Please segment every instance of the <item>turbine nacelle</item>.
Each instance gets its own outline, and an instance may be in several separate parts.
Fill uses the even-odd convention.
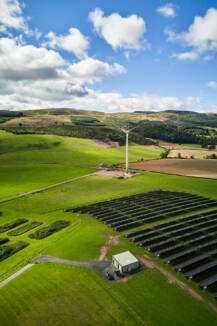
[[[128,130],[122,129],[120,130],[122,131],[126,134],[130,134],[128,133],[132,130]]]

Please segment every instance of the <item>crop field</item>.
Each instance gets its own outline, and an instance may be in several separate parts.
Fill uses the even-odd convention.
[[[210,207],[217,206],[217,201],[199,196],[179,192],[159,191],[153,191],[155,192],[143,193],[109,201],[102,202],[95,204],[73,209],[71,212],[86,213],[96,218],[117,231],[122,231],[133,227],[137,227],[147,223],[159,221],[164,218],[169,217],[183,213],[191,212],[191,211]]]
[[[151,160],[146,162],[142,162],[130,163],[130,168],[134,169],[150,171],[154,172],[172,174],[179,175],[196,177],[205,178],[210,178],[217,179],[217,160],[213,159],[208,159],[204,160],[198,159],[162,159],[158,160]]]
[[[213,154],[217,155],[217,150],[200,149],[194,148],[188,148],[179,146],[181,147],[179,148],[172,148],[169,153],[168,157],[171,158],[177,158],[180,156],[183,158],[189,158],[193,157],[195,159],[206,159],[206,157],[211,155]]]
[[[122,325],[174,325],[174,321],[181,326],[187,325],[200,326],[216,324],[216,314],[202,302],[198,301],[176,285],[169,282],[158,270],[150,268],[131,276],[123,282],[111,283],[95,270],[80,267],[61,265],[50,263],[39,263],[0,289],[0,326],[78,325]],[[112,236],[118,237],[118,241],[106,252],[105,259],[111,259],[111,255],[129,249],[136,255],[144,255],[144,249],[102,223],[86,214],[70,213],[64,212],[65,209],[78,207],[161,189],[170,192],[184,192],[217,200],[217,181],[143,172],[132,179],[123,179],[92,176],[25,197],[0,203],[0,226],[4,226],[17,220],[23,219],[27,221],[11,229],[4,228],[0,236],[2,240],[0,247],[24,243],[28,245],[0,262],[0,282],[23,267],[39,254],[51,255],[62,258],[81,261],[94,261],[99,259],[101,252]],[[49,136],[23,135],[19,136],[3,133],[1,145],[0,168],[3,178],[0,178],[1,190],[1,198],[24,191],[28,191],[47,184],[87,173],[95,166],[101,163],[117,163],[123,161],[124,148],[104,148],[88,140]],[[144,159],[159,157],[161,151],[150,147],[131,145],[130,152],[132,162],[144,156]],[[29,235],[53,225],[57,221],[68,222],[67,226],[41,239],[30,238]],[[198,289],[210,302],[214,302],[211,294]],[[42,142],[50,148],[33,148]],[[172,221],[173,217],[168,216],[164,222]],[[50,144],[60,140],[58,145]]]

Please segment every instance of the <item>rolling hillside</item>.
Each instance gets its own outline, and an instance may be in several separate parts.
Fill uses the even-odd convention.
[[[86,138],[117,141],[122,145],[124,142],[124,136],[119,127],[132,127],[141,122],[141,126],[133,131],[131,135],[131,141],[140,144],[150,144],[160,140],[171,142],[199,144],[204,146],[217,143],[217,114],[202,114],[189,111],[175,111],[169,110],[161,112],[144,112],[140,111],[129,113],[112,113],[110,114],[101,112],[70,109],[46,109],[42,110],[36,110],[8,113],[10,111],[0,111],[0,128],[9,131],[20,134],[30,133],[43,134],[53,134],[73,137]]]

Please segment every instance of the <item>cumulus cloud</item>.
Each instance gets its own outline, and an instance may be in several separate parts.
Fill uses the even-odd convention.
[[[103,110],[107,112],[120,112],[118,111],[127,112],[132,112],[137,110],[146,111],[161,111],[169,109],[180,110],[194,110],[201,109],[202,99],[197,97],[193,97],[191,96],[181,99],[175,96],[164,97],[153,94],[132,94],[128,96],[124,96],[118,92],[111,92],[105,93],[101,92],[97,92],[89,89],[88,95],[80,99],[75,98],[71,104],[75,107],[83,109],[86,108],[96,110]]]
[[[209,88],[213,89],[217,89],[217,82],[215,81],[209,81],[207,85]]]
[[[0,32],[6,32],[11,29],[19,30],[22,31],[26,32],[28,31],[28,27],[26,22],[23,16],[23,10],[18,0],[0,0]]]
[[[160,111],[168,109],[173,109],[177,110],[182,109],[198,109],[201,103],[201,99],[190,97],[180,99],[174,96],[168,97],[164,97],[151,94],[132,94],[128,96],[124,96],[118,92],[101,92],[90,89],[82,85],[78,86],[79,85],[70,84],[63,80],[56,80],[51,83],[47,80],[43,80],[42,82],[36,81],[30,84],[29,82],[23,81],[13,85],[11,91],[4,95],[0,94],[0,107],[12,109],[29,109],[35,107],[42,109],[46,107],[62,107],[98,110],[109,112],[132,112],[136,110],[150,111]]]
[[[57,69],[64,66],[64,59],[56,52],[52,50],[48,50],[44,48],[39,48],[32,45],[26,45],[20,44],[18,40],[9,38],[0,38],[0,79],[11,80],[34,79],[44,79],[57,77]]]
[[[44,43],[44,46],[48,46],[51,48],[55,49],[59,48],[72,53],[78,58],[82,59],[86,57],[87,57],[87,52],[89,47],[89,43],[88,38],[83,35],[77,28],[70,28],[68,34],[66,35],[58,35],[54,32],[50,32],[44,37],[48,40]]]
[[[72,64],[70,64],[57,52],[53,50],[49,50],[43,47],[38,47],[31,45],[26,45],[19,42],[19,40],[8,38],[0,38],[0,64],[1,68],[0,73],[0,80],[28,80],[49,79],[53,79],[57,78],[62,79],[68,79],[80,84],[91,83],[110,77],[115,74],[120,74],[125,72],[125,68],[123,66],[116,63],[112,64],[92,58],[87,58]]]
[[[142,17],[140,17],[134,14],[129,16],[125,17],[120,16],[119,13],[113,13],[109,16],[105,16],[103,11],[97,7],[95,10],[89,13],[89,19],[93,24],[95,32],[109,44],[115,50],[123,49],[126,50],[140,50],[149,47],[148,42],[144,39],[144,35],[146,31],[146,24]]]
[[[169,4],[166,4],[162,6],[160,6],[157,10],[157,12],[161,14],[166,17],[175,17],[176,15],[176,10],[175,6],[171,3],[167,3]]]
[[[192,49],[188,54],[188,58],[184,53],[178,54],[176,56],[177,59],[183,59],[182,54],[184,55],[185,59],[189,59],[192,60],[193,55],[195,59],[199,58],[208,53],[217,52],[217,9],[213,8],[209,8],[204,16],[195,16],[193,23],[189,26],[188,31],[180,33],[176,33],[173,31],[167,29],[166,32],[169,41],[180,41],[184,45]]]
[[[86,84],[91,83],[112,77],[115,74],[120,74],[125,72],[125,68],[117,63],[110,64],[106,62],[91,58],[87,58],[72,64],[65,60],[59,53],[54,50],[48,50],[47,48],[24,44],[20,38],[14,39],[6,37],[0,39],[0,106],[3,108],[22,108],[58,106],[69,104],[75,98],[82,98],[89,94]]]
[[[76,63],[72,64],[68,67],[68,72],[72,78],[74,80],[80,84],[87,83],[91,83],[99,81],[112,76],[116,74],[121,74],[126,72],[125,68],[121,65],[116,63],[112,64],[95,59],[91,58],[88,58],[83,60]]]

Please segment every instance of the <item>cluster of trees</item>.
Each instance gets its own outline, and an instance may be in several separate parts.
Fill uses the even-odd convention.
[[[175,143],[191,143],[200,144],[206,146],[206,144],[213,145],[217,144],[217,132],[213,137],[213,129],[211,137],[209,128],[191,127],[183,125],[178,125],[174,123],[165,122],[157,121],[146,121],[138,128],[134,131],[145,137],[162,140]]]
[[[83,138],[104,140],[108,139],[115,142],[119,142],[122,146],[125,142],[125,135],[120,130],[113,128],[109,127],[80,125],[55,125],[43,127],[37,126],[27,127],[23,126],[16,126],[18,127],[10,126],[3,128],[7,131],[12,132],[16,134],[51,134],[63,136]],[[140,144],[155,144],[155,142],[149,139],[147,139],[141,134],[134,132],[132,132],[130,136],[130,141]]]
[[[19,111],[12,111],[4,110],[0,110],[0,118],[11,118],[20,117],[24,116],[23,112]]]

